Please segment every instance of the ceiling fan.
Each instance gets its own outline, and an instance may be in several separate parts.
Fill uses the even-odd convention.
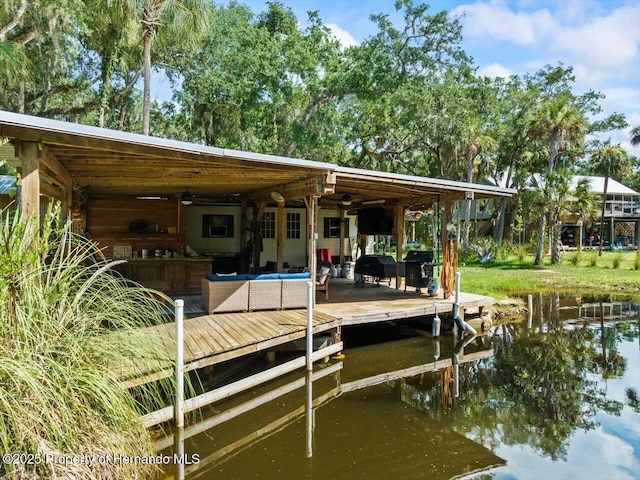
[[[200,194],[196,194],[189,191],[189,187],[186,187],[184,192],[175,196],[177,197],[184,206],[208,206],[217,204],[236,203],[239,201],[240,195],[239,193],[227,194],[221,194],[218,196],[201,196]]]

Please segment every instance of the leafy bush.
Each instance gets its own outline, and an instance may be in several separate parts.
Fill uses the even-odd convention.
[[[480,261],[480,263],[485,263],[489,261],[497,255],[498,247],[494,240],[488,237],[482,237],[477,242],[470,244],[469,249],[470,251],[475,253],[476,259]]]
[[[112,270],[113,264],[107,263],[93,244],[75,236],[58,222],[59,208],[48,211],[40,230],[35,216],[24,222],[19,212],[12,214],[5,210],[0,217],[0,343],[0,444],[2,451],[36,455],[43,460],[47,454],[64,455],[100,455],[117,453],[128,456],[154,454],[152,439],[140,420],[140,414],[161,404],[171,386],[166,382],[139,387],[135,397],[120,385],[124,373],[131,373],[134,365],[171,367],[158,359],[159,339],[143,328],[165,320],[164,309],[144,288],[133,286]],[[0,467],[0,478],[147,478],[152,467],[122,464],[92,465],[74,465],[46,464],[36,465],[3,463]]]
[[[615,269],[619,268],[622,261],[622,255],[619,253],[615,255],[612,260],[612,267]]]
[[[581,260],[581,251],[575,251],[570,257],[570,263],[575,266],[579,265]]]
[[[499,259],[503,260],[507,260],[511,255],[515,255],[518,250],[517,246],[511,242],[507,241],[503,241],[503,243],[497,246],[497,252],[496,254]]]
[[[519,247],[518,252],[518,258],[521,263],[524,262],[528,254],[529,254],[528,249],[526,245],[523,245]]]
[[[598,254],[597,253],[593,253],[590,258],[590,265],[594,267],[597,266],[599,258]]]

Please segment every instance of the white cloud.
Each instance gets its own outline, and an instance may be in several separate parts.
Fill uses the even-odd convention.
[[[480,39],[512,42],[519,45],[533,45],[540,42],[540,38],[548,35],[555,27],[555,22],[550,12],[546,9],[537,11],[530,14],[522,12],[512,12],[503,0],[492,0],[487,3],[480,0],[473,4],[461,6],[451,11],[451,15],[466,15],[460,20],[464,27],[464,35]]]
[[[354,37],[347,31],[343,29],[336,24],[331,23],[327,23],[325,26],[331,31],[331,36],[339,41],[343,48],[347,48],[349,47],[358,45],[358,43]]]
[[[508,78],[515,73],[496,62],[492,63],[493,64],[478,69],[477,76],[494,78],[499,77]]]
[[[558,28],[554,35],[550,48],[550,52],[566,52],[576,66],[576,74],[580,69],[580,76],[594,87],[602,85],[609,79],[631,80],[640,78],[640,53],[638,47],[640,43],[640,28],[638,28],[640,17],[640,5],[632,7],[624,7],[613,11],[607,16],[594,18],[578,26]]]
[[[512,59],[535,56],[543,64],[555,64],[559,62],[573,67],[577,78],[588,88],[599,89],[611,79],[640,82],[640,4],[623,7],[603,13],[602,6],[595,3],[574,0],[566,2],[541,2],[537,8],[535,3],[521,3],[521,7],[532,7],[527,10],[514,11],[512,5],[502,0],[479,0],[472,4],[460,6],[451,12],[455,15],[466,14],[461,20],[465,39],[493,48],[511,50]],[[553,9],[541,8],[542,4]],[[501,64],[506,65],[505,60],[501,59]]]

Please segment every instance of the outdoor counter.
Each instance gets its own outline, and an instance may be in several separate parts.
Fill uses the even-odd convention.
[[[207,274],[211,272],[212,259],[207,257],[181,257],[177,258],[128,258],[125,263],[118,266],[118,270],[126,277],[144,285],[147,282],[152,282],[156,285],[161,284],[163,292],[170,295],[199,294],[201,290],[200,280]]]

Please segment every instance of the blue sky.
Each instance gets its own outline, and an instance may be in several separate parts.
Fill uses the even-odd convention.
[[[640,0],[433,0],[425,2],[430,5],[430,13],[436,13],[446,9],[452,15],[465,15],[460,19],[463,26],[463,48],[473,58],[479,74],[491,76],[507,76],[513,74],[533,73],[546,65],[555,65],[559,62],[572,67],[576,76],[576,93],[593,90],[603,93],[606,97],[602,102],[604,116],[614,112],[624,113],[631,126],[624,132],[612,132],[604,137],[621,144],[628,153],[640,157],[640,147],[631,148],[629,129],[640,125]],[[386,13],[394,23],[399,23],[402,17],[395,12],[393,0],[280,0],[281,3],[291,8],[301,22],[306,21],[306,11],[317,10],[324,22],[344,44],[360,43],[377,29],[369,19],[370,14]],[[265,0],[236,0],[258,13],[267,9]],[[214,2],[228,4],[227,0]]]

